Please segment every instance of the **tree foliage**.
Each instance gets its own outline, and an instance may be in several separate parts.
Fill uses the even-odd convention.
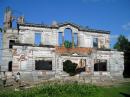
[[[77,69],[77,65],[79,64],[75,63],[71,62],[73,61],[67,60],[64,62],[63,63],[63,70],[68,73],[69,73],[70,76],[73,76],[77,74],[81,74],[80,73],[85,71],[85,67],[78,67]]]
[[[117,40],[117,42],[114,46],[114,49],[117,49],[119,51],[124,51],[129,49],[130,48],[130,44],[128,40],[124,35],[120,35]]]
[[[0,32],[2,32],[2,28],[0,28]]]
[[[75,63],[71,63],[73,62],[69,60],[65,60],[67,61],[63,62],[63,70],[68,73],[71,75],[69,76],[72,76],[76,74],[76,70],[77,64]]]
[[[65,40],[64,45],[66,48],[71,48],[72,47],[72,43],[70,41],[66,41]]]

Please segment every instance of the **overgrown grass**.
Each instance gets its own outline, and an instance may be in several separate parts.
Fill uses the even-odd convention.
[[[88,84],[83,84],[73,83],[63,84],[53,83],[49,84],[49,83],[47,84],[42,84],[41,86],[37,86],[33,88],[24,90],[16,91],[9,89],[5,89],[1,91],[0,92],[0,97],[129,97],[130,95],[130,83],[127,83],[125,84],[106,87],[101,87]]]
[[[37,87],[26,90],[20,91],[14,91],[12,90],[8,91],[4,90],[6,91],[1,91],[0,93],[0,97],[88,97],[93,96],[97,93],[98,89],[96,86],[84,84],[73,83],[69,84],[71,83],[67,84],[59,84],[56,83],[52,84],[45,84],[41,86],[37,86]]]

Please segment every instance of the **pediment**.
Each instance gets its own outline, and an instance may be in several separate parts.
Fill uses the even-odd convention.
[[[79,30],[78,26],[75,25],[70,23],[65,23],[60,25],[59,26],[59,31],[64,32],[65,29],[71,29],[73,33],[74,32],[78,32]]]
[[[61,27],[70,28],[74,28],[79,30],[80,28],[80,26],[76,24],[70,23],[62,23],[64,24],[59,24],[59,29]]]

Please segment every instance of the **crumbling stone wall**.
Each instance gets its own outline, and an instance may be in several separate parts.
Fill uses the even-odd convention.
[[[69,75],[63,71],[63,62],[68,59],[78,63],[80,59],[86,60],[85,66],[86,70],[75,76],[78,80],[83,79],[93,79],[97,78],[99,79],[102,75],[103,77],[101,78],[106,78],[103,76],[108,76],[116,78],[117,77],[122,77],[124,68],[124,57],[123,52],[121,52],[110,50],[110,34],[100,30],[92,30],[88,28],[90,30],[83,30],[83,28],[79,26],[74,25],[70,23],[66,23],[61,26],[58,25],[60,24],[55,23],[51,26],[42,25],[36,24],[28,24],[24,23],[24,17],[19,17],[17,22],[19,23],[18,25],[18,29],[13,29],[12,26],[12,22],[13,18],[12,13],[10,9],[7,9],[5,13],[4,22],[3,43],[2,60],[3,62],[1,66],[1,70],[4,71],[8,71],[8,66],[9,62],[11,61],[13,62],[12,67],[12,72],[15,73],[20,72],[22,77],[22,80],[38,81],[38,80],[58,78],[66,79]],[[71,29],[72,33],[72,40],[74,37],[74,33],[77,33],[78,37],[78,47],[76,48],[73,47],[69,49],[64,48],[59,48],[58,39],[58,32],[63,32],[62,35],[63,41],[64,39],[64,32],[67,28]],[[35,67],[35,60],[45,60],[43,59],[48,59],[52,60],[52,70],[36,70]],[[94,71],[94,60],[96,59],[107,60],[107,71],[97,71],[99,72]],[[42,47],[35,45],[35,33],[41,33],[41,45],[43,45]],[[98,48],[105,48],[101,50],[100,50],[93,48],[93,38],[98,38]],[[15,43],[10,49],[9,46],[9,41],[14,39]],[[46,45],[50,45],[52,47],[47,47]],[[105,49],[109,49],[109,51],[104,51]]]
[[[109,49],[109,42],[110,42],[109,38],[109,34],[92,32],[79,31],[79,30],[71,25],[67,25],[57,28],[38,27],[32,26],[24,26],[20,25],[19,27],[19,31],[17,30],[8,29],[4,34],[3,39],[4,39],[3,43],[3,47],[8,49],[3,50],[3,55],[7,55],[9,57],[3,57],[3,61],[4,61],[3,65],[2,70],[8,71],[8,62],[13,60],[12,69],[14,73],[20,71],[23,80],[27,79],[28,80],[36,80],[34,81],[45,79],[60,78],[64,78],[64,76],[68,77],[69,75],[63,71],[63,62],[68,59],[72,60],[76,60],[85,59],[86,61],[86,66],[85,64],[86,71],[78,75],[77,76],[85,78],[86,77],[98,77],[102,75],[109,76],[115,76],[122,77],[122,74],[124,69],[124,65],[123,52],[114,51],[110,50],[108,51],[98,50],[93,48],[93,38],[96,37],[98,38],[98,48],[105,48]],[[76,48],[71,48],[69,55],[64,55],[67,51],[65,47],[63,51],[61,47],[62,54],[58,52],[58,32],[63,32],[63,36],[64,34],[64,30],[69,27],[72,31],[72,33],[77,33],[78,35],[78,47]],[[48,71],[49,70],[35,70],[35,60],[41,60],[46,58],[47,59],[48,58],[52,60],[52,70]],[[95,72],[94,69],[94,60],[96,59],[103,59],[107,60],[107,71],[101,72]],[[48,47],[42,46],[40,47],[35,45],[34,40],[35,42],[35,33],[41,33],[41,44],[44,45],[51,45],[54,47]],[[18,44],[15,44],[12,49],[9,49],[9,41],[10,39],[14,40],[18,42]],[[31,44],[32,45],[27,45],[27,44]]]
[[[54,29],[43,28],[33,27],[24,27],[20,26],[20,32],[19,30],[20,35],[19,39],[20,43],[22,43],[33,44],[34,46],[35,37],[35,33],[41,33],[41,44],[44,45],[54,45],[54,46],[58,45],[58,32]]]
[[[7,29],[6,32],[3,32],[3,36],[2,47],[2,63],[1,70],[4,71],[8,71],[8,65],[11,60],[12,62],[12,48],[9,48],[9,41],[12,40],[16,41],[17,43],[19,35],[18,34],[18,30],[12,29]]]
[[[36,77],[38,80],[38,76],[42,76],[42,74],[46,74],[47,75],[48,73],[48,76],[52,74],[50,73],[54,74],[52,73],[56,70],[55,61],[55,53],[53,52],[54,48],[47,48],[43,47],[45,48],[37,47],[32,47],[26,46],[28,47],[22,46],[14,46],[13,49],[13,68],[12,66],[13,72],[17,72],[19,71],[23,74],[22,76],[27,78],[24,79],[26,79],[29,77],[25,75],[27,74],[25,73],[32,75],[32,79],[34,77],[36,81]],[[36,70],[35,67],[35,60],[43,60],[48,58],[52,60],[52,69],[51,71],[45,70]]]
[[[96,56],[95,54],[94,59],[103,59],[107,60],[107,70],[108,74],[111,74],[109,75],[114,76],[123,77],[124,65],[124,53],[122,52],[117,51],[113,51],[109,50],[111,51],[97,51]]]
[[[70,25],[67,25],[56,29],[43,27],[44,28],[38,27],[22,26],[19,27],[20,31],[19,30],[20,36],[19,40],[21,43],[25,43],[34,44],[35,33],[41,33],[41,44],[46,45],[51,45],[58,46],[58,32],[63,32],[62,34],[63,34],[64,37],[64,30],[67,28],[70,28],[72,31],[72,36],[73,38],[73,33],[77,33],[78,35],[78,47],[89,47],[93,48],[93,38],[96,37],[98,38],[98,47],[101,48],[109,48],[110,41],[109,40],[109,34],[101,33],[92,32],[78,31],[78,29]]]

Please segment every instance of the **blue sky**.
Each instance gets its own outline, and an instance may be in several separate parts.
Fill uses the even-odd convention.
[[[39,23],[51,24],[53,22],[51,21],[63,22],[67,21],[75,23],[83,26],[87,26],[91,28],[106,30],[111,31],[111,48],[116,41],[118,35],[123,34],[130,39],[130,0],[0,0],[0,26],[4,25],[3,24],[3,17],[4,9],[8,6],[10,6],[12,9],[13,10],[13,14],[18,16],[20,15],[24,15],[25,17],[26,22]]]

